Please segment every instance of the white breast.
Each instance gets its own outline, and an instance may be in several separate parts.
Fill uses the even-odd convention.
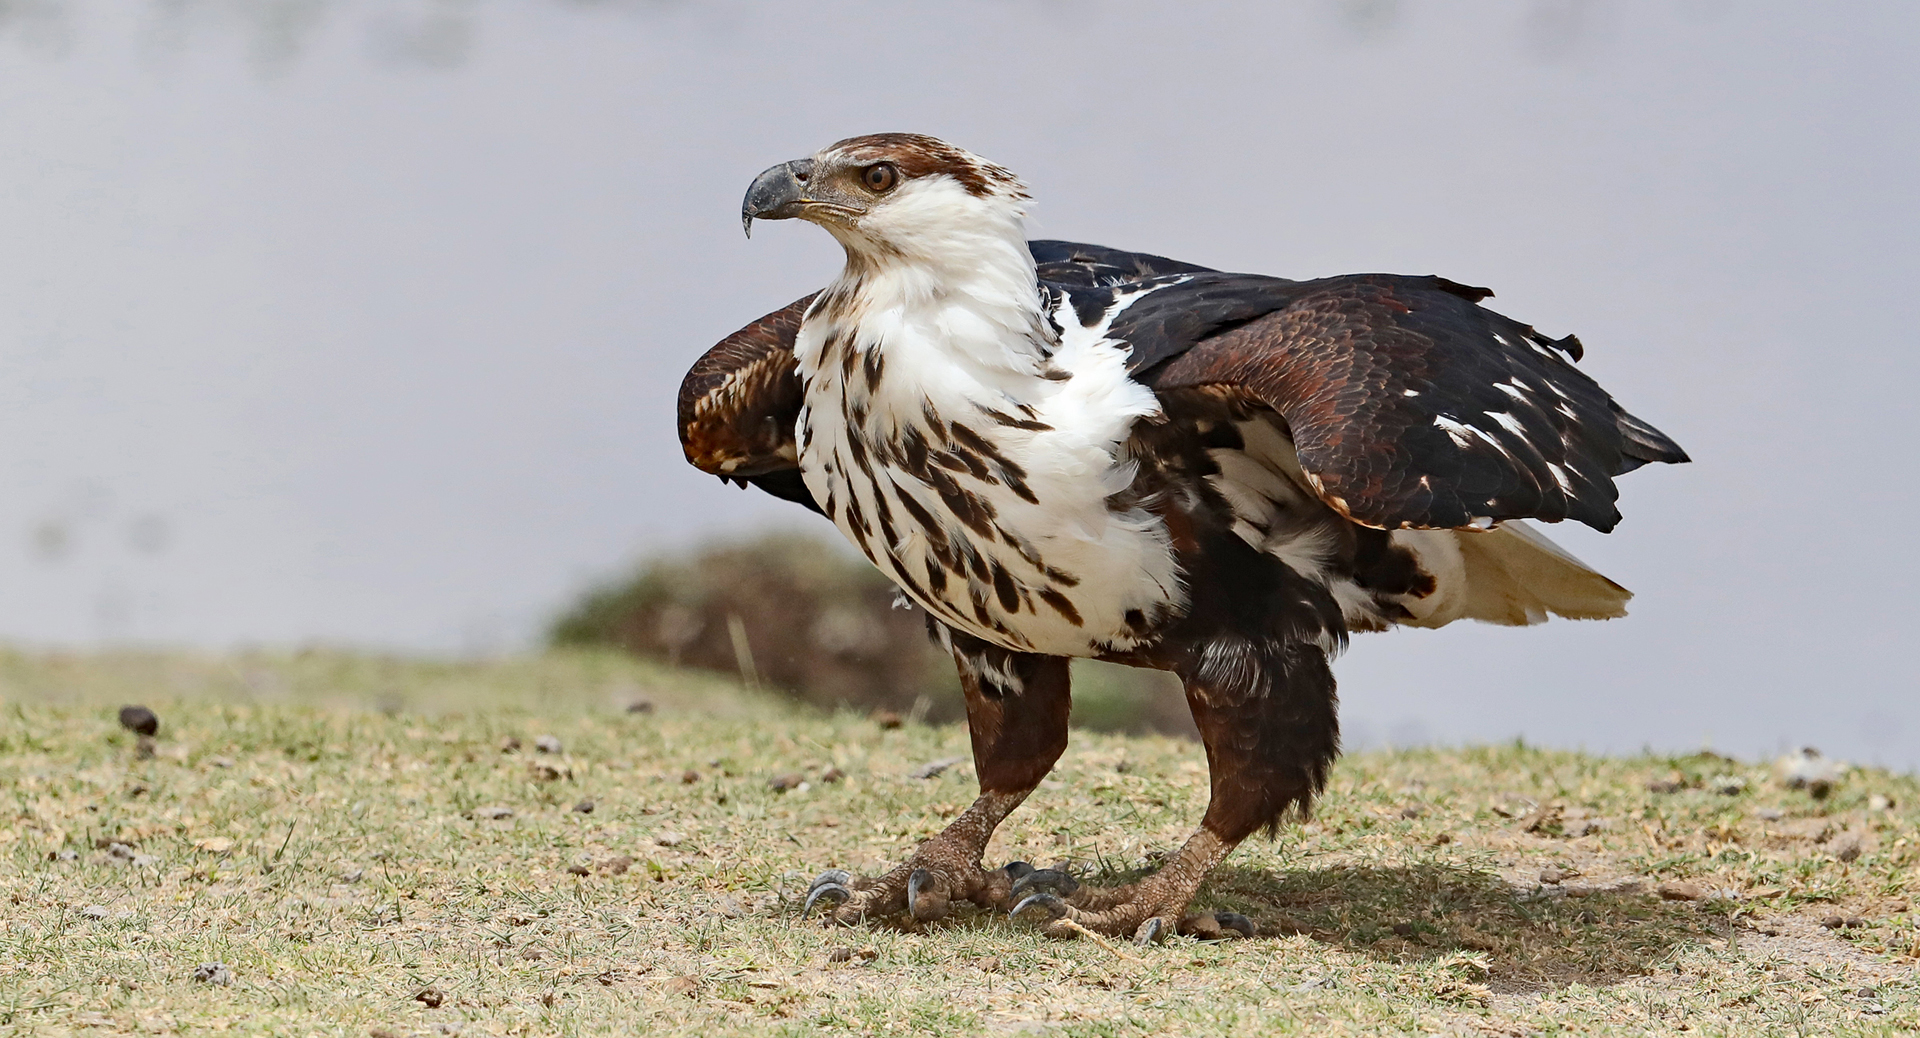
[[[1011,649],[1079,656],[1132,647],[1152,621],[1185,605],[1167,530],[1158,518],[1140,509],[1114,510],[1109,499],[1130,485],[1136,468],[1124,452],[1132,423],[1159,410],[1152,392],[1126,375],[1126,350],[1074,321],[1062,321],[1073,333],[1049,344],[1030,301],[1023,329],[971,298],[808,318],[795,345],[806,390],[798,437],[802,476],[844,534],[924,608],[953,627]]]

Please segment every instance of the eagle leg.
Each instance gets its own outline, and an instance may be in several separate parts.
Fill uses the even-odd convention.
[[[1159,872],[1116,888],[1083,887],[1064,894],[1042,893],[1029,897],[1051,936],[1069,937],[1086,930],[1152,942],[1171,930],[1204,938],[1252,934],[1252,921],[1234,912],[1190,914],[1185,911],[1208,873],[1248,836],[1262,828],[1274,831],[1291,810],[1304,814],[1323,785],[1338,748],[1335,688],[1327,651],[1344,636],[1339,614],[1323,586],[1304,579],[1268,555],[1235,559],[1233,551],[1222,549],[1213,565],[1193,566],[1194,610],[1159,646],[1133,654],[1123,662],[1166,667],[1180,676],[1207,753],[1211,779],[1211,799],[1200,826]]]
[[[902,864],[883,876],[859,880],[838,869],[824,872],[809,891],[808,910],[817,902],[836,902],[827,915],[834,922],[851,925],[864,919],[905,913],[919,923],[944,918],[955,904],[970,901],[985,908],[1006,909],[1014,882],[1036,871],[1024,862],[1015,862],[1002,869],[986,870],[980,862],[994,831],[1050,771],[1066,746],[1070,690],[1067,658],[1012,652],[940,627],[935,633],[954,655],[965,693],[980,796],[943,831],[926,841]]]

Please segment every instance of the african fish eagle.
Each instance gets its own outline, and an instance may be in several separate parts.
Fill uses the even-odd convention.
[[[1049,934],[1252,933],[1239,913],[1187,914],[1201,880],[1247,836],[1311,805],[1339,748],[1331,660],[1351,632],[1476,620],[1505,624],[1620,616],[1630,594],[1523,523],[1573,519],[1607,532],[1619,521],[1613,478],[1645,463],[1689,460],[1673,440],[1629,414],[1575,366],[1582,348],[1572,336],[1554,339],[1479,305],[1491,293],[1435,276],[1361,274],[1302,281],[1218,271],[1157,256],[1024,236],[1025,186],[1007,170],[931,136],[882,134],[851,138],[759,174],[744,197],[743,221],[804,218],[843,245],[846,265],[831,285],[732,334],[696,362],[679,395],[681,440],[692,465],[820,511],[920,609],[961,674],[980,793],[975,803],[889,874],[868,879],[829,869],[807,895],[841,923],[900,912],[931,921],[964,901],[1038,920]],[[1068,742],[1069,660],[1079,656],[1171,671],[1181,679],[1211,766],[1211,797],[1200,826],[1155,874],[1113,889],[1082,885],[1064,870],[981,864],[990,835],[1049,772]]]

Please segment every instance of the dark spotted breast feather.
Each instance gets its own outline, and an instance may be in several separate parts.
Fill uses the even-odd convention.
[[[679,434],[687,460],[695,467],[743,486],[751,484],[774,495],[821,511],[800,479],[794,435],[803,397],[792,349],[802,318],[817,292],[766,315],[722,340],[695,362],[680,388],[678,403]],[[1136,282],[1143,278],[1208,269],[1156,256],[1069,242],[1038,240],[1029,243],[1043,282],[1092,289]]]

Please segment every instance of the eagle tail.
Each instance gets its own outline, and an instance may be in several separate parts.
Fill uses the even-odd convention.
[[[1412,617],[1406,624],[1419,627],[1438,627],[1462,618],[1509,626],[1538,624],[1553,615],[1571,619],[1605,619],[1624,616],[1631,592],[1591,568],[1522,520],[1506,521],[1490,530],[1398,530],[1392,537],[1415,552],[1423,569],[1435,577],[1436,588],[1429,596],[1401,600]]]

